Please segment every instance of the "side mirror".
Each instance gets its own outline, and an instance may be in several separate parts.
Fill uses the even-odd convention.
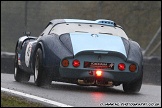
[[[31,32],[25,32],[27,31],[23,32],[25,34],[23,35],[30,36]]]

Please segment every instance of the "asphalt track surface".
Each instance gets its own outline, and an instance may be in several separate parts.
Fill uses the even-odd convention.
[[[118,86],[110,87],[105,89],[93,86],[79,86],[75,84],[64,83],[60,82],[54,82],[53,80],[51,87],[45,88],[35,86],[33,79],[34,79],[32,75],[28,83],[20,83],[15,81],[14,79],[14,75],[12,74],[1,73],[1,90],[2,92],[4,88],[9,90],[13,90],[18,92],[28,94],[30,98],[26,98],[33,101],[38,101],[37,98],[36,99],[32,99],[32,97],[36,96],[36,97],[43,98],[45,101],[43,103],[48,106],[64,106],[85,107],[161,107],[161,86],[143,84],[141,89],[139,93],[131,94],[127,94],[123,91],[122,86]],[[49,103],[46,102],[48,101]]]

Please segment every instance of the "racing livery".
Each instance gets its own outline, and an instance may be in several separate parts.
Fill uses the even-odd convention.
[[[126,92],[139,92],[142,84],[143,72],[143,58],[142,54],[141,49],[138,43],[128,38],[121,26],[117,25],[114,21],[102,19],[99,19],[94,21],[90,20],[72,19],[55,19],[50,21],[43,32],[38,37],[30,36],[30,32],[26,32],[25,36],[20,37],[17,42],[15,50],[15,70],[14,77],[16,81],[21,82],[25,82],[29,81],[31,75],[34,75],[34,83],[38,86],[46,86],[50,85],[53,81],[57,81],[77,84],[80,85],[85,85],[103,87],[109,87],[123,85],[123,90]]]

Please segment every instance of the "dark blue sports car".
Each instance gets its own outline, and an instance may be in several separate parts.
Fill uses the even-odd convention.
[[[17,42],[15,50],[15,72],[14,77],[16,81],[21,82],[25,82],[29,81],[31,75],[34,75],[34,81],[37,86],[46,86],[50,85],[53,81],[57,81],[77,84],[80,85],[86,85],[103,87],[117,86],[123,83],[123,90],[126,92],[139,92],[142,84],[143,72],[143,58],[141,49],[138,43],[128,38],[126,34],[123,30],[121,26],[117,25],[114,21],[102,19],[96,20],[94,21],[90,20],[68,19],[56,19],[49,22],[44,31],[38,37],[30,36],[30,32],[26,32],[25,36],[20,37]]]

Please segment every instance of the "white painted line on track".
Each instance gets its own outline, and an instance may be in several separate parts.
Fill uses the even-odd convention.
[[[25,93],[24,93],[17,91],[5,88],[1,87],[1,91],[3,91],[15,94],[20,95],[24,97],[30,98],[33,99],[47,103],[57,106],[62,107],[74,107],[69,105],[68,105],[58,102],[44,98],[32,95]]]

